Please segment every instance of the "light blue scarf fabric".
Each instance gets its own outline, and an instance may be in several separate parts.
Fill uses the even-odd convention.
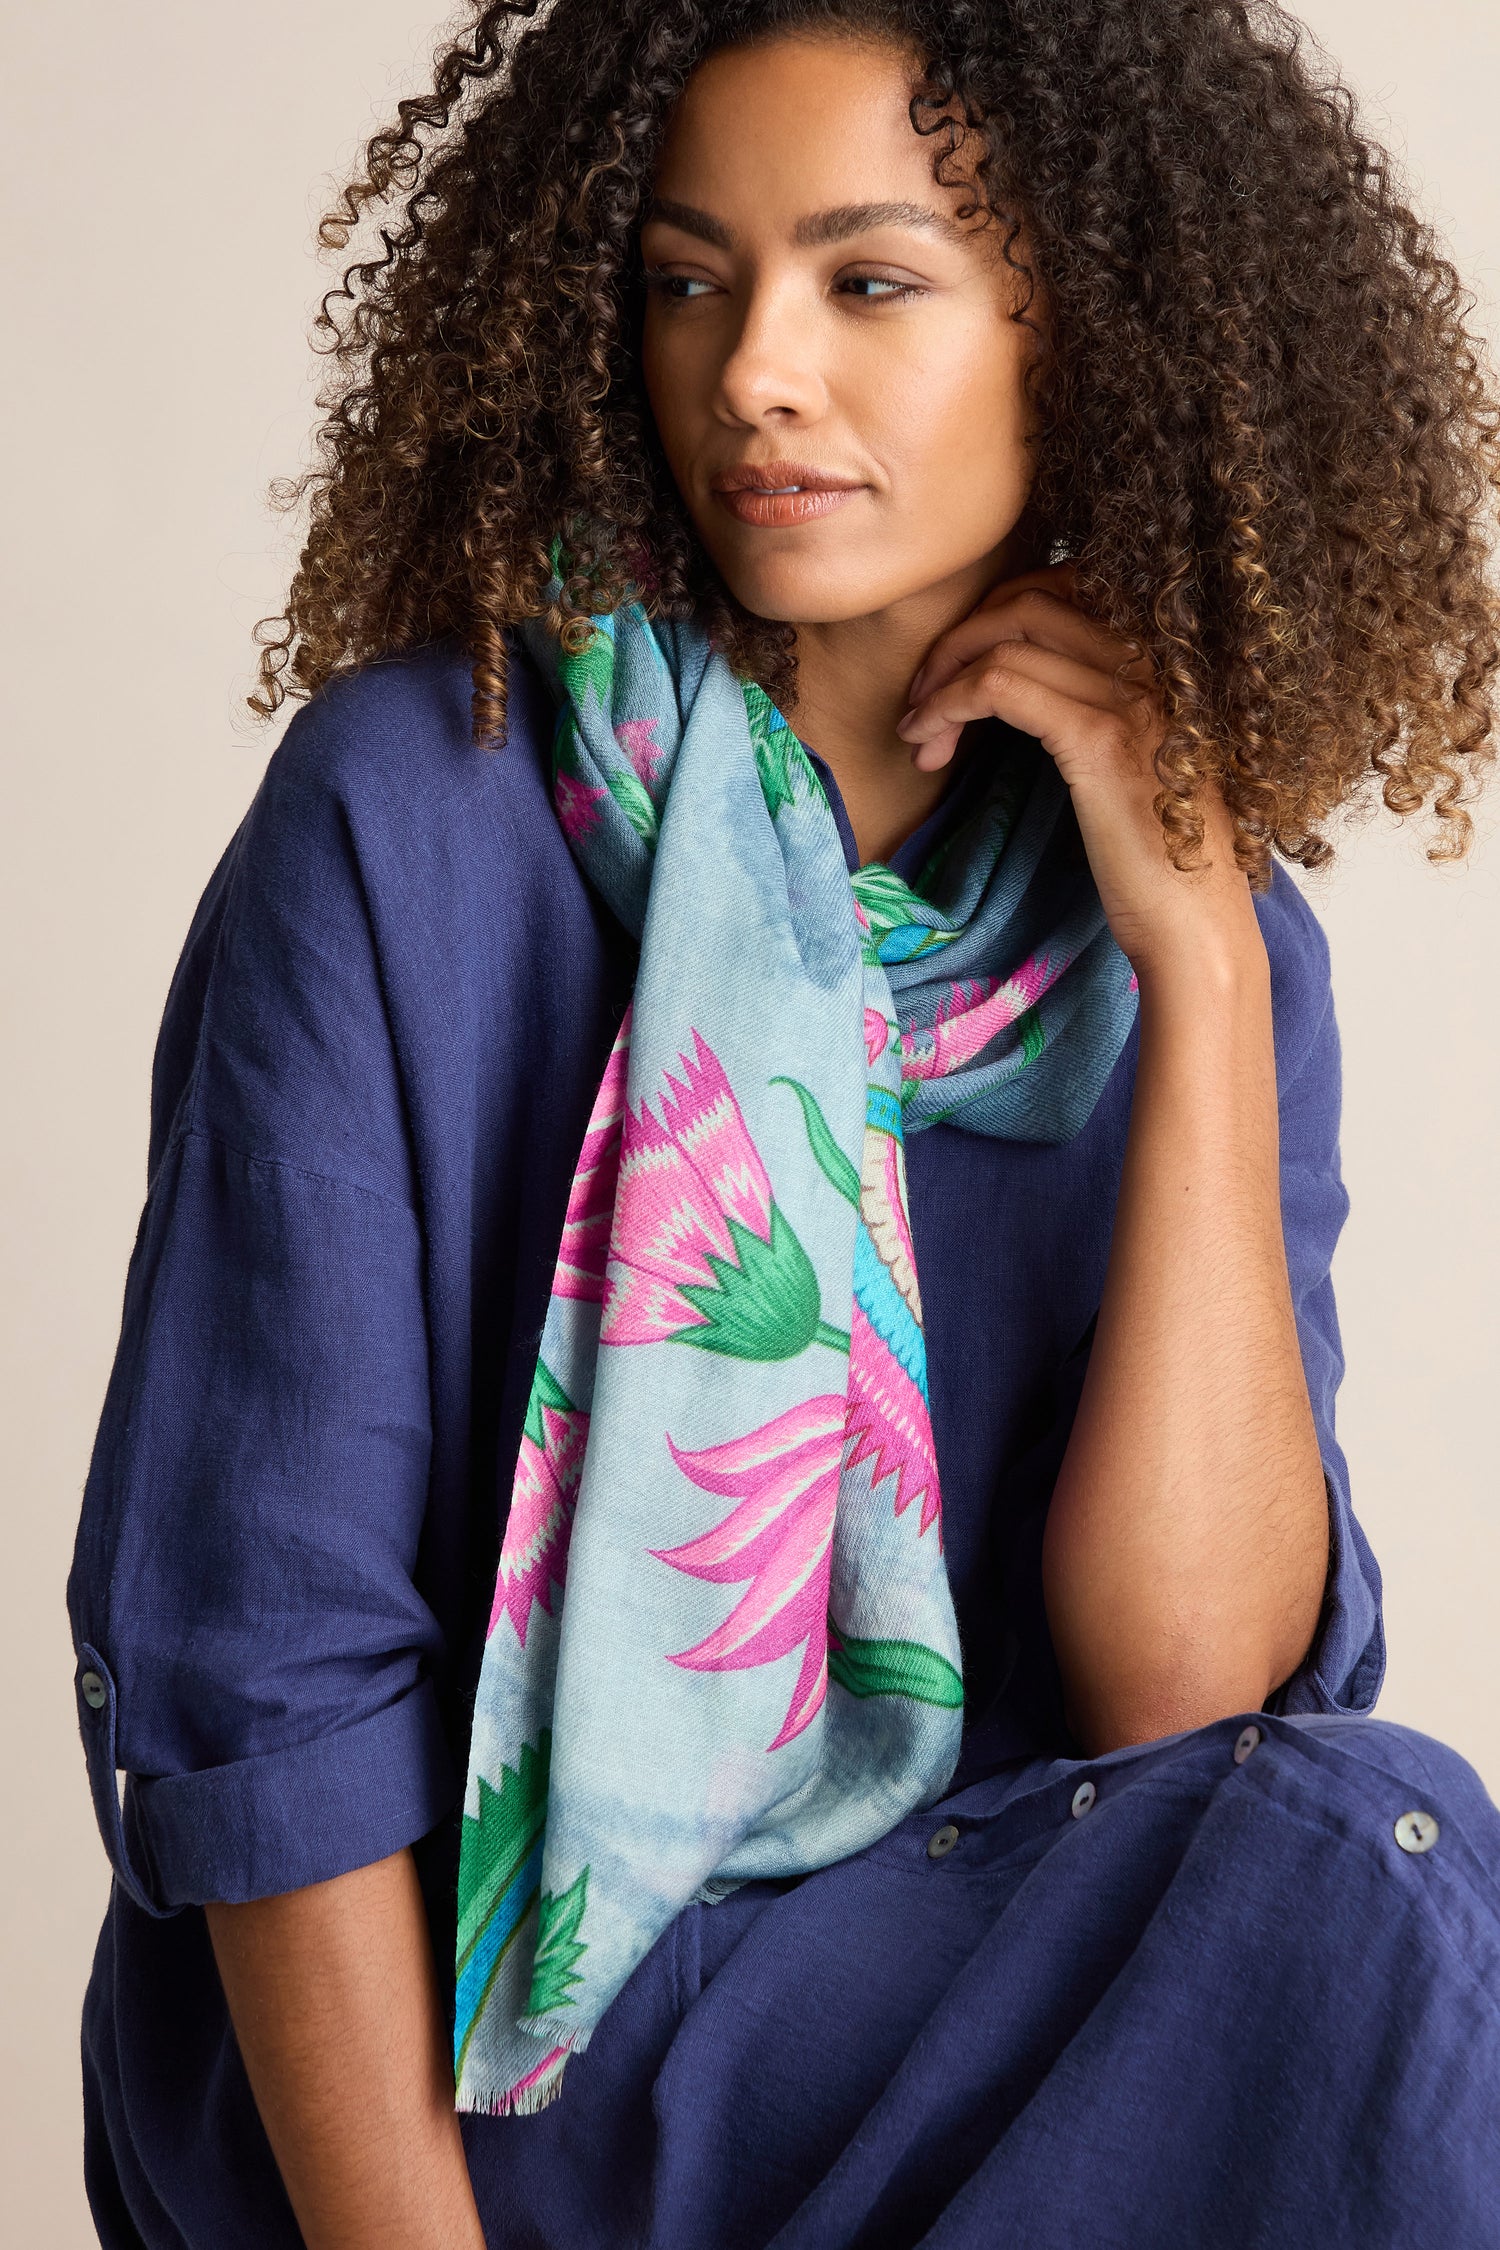
[[[1137,997],[1085,866],[1055,845],[1067,791],[1038,745],[1010,736],[977,805],[910,886],[878,862],[850,877],[831,809],[801,743],[761,689],[736,677],[696,623],[655,625],[636,603],[597,619],[590,649],[569,657],[539,621],[522,629],[558,700],[552,781],[558,817],[585,872],[641,946],[634,995],[600,1087],[573,1183],[510,1501],[472,1731],[460,1871],[455,2047],[458,2107],[496,2113],[541,2108],[615,1994],[683,1905],[756,1877],[797,1875],[857,1851],[943,1792],[957,1760],[963,1711],[960,1654],[945,1568],[916,1259],[907,1206],[902,1136],[936,1121],[1014,1139],[1065,1140],[1084,1123],[1125,1043]]]

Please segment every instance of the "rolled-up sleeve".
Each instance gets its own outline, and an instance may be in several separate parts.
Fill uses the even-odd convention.
[[[150,1184],[127,1276],[121,1333],[89,1473],[69,1590],[83,1734],[99,1826],[122,1888],[148,1912],[280,1893],[382,1857],[425,1835],[452,1805],[458,1786],[429,1680],[440,1631],[415,1582],[431,1447],[422,1232],[378,970],[352,845],[306,745],[283,746],[194,926],[159,1041]]]
[[[1381,1575],[1374,1554],[1352,1508],[1348,1467],[1335,1432],[1335,1399],[1344,1366],[1331,1270],[1334,1251],[1349,1208],[1338,1156],[1341,1090],[1340,1044],[1322,934],[1313,923],[1322,979],[1314,1032],[1299,1062],[1280,1087],[1282,1217],[1290,1285],[1328,1498],[1330,1545],[1323,1605],[1313,1642],[1301,1666],[1268,1698],[1266,1708],[1281,1714],[1361,1712],[1374,1706],[1386,1668]]]

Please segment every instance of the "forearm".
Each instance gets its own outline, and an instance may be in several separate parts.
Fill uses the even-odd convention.
[[[1229,946],[1142,975],[1138,1075],[1106,1283],[1079,1411],[1049,1512],[1043,1559],[1045,1598],[1072,1727],[1092,1751],[1152,1738],[1259,1704],[1301,1662],[1316,1626],[1327,1560],[1327,1500],[1290,1297],[1281,1224],[1276,1093],[1268,969],[1251,914]]]
[[[485,2250],[453,2104],[453,2079],[422,1900],[411,1855],[405,1852],[322,1884],[252,1903],[206,1907],[212,1942],[250,2083],[308,2250]]]
[[[1159,678],[1139,643],[1111,632],[1076,606],[1076,570],[1065,564],[1006,580],[936,643],[912,685],[913,706],[896,728],[926,766],[950,759],[963,725],[993,715],[1038,737],[1066,785],[1109,929],[1139,977],[1141,1038],[1132,1118],[1106,1282],[1079,1410],[1051,1503],[1043,1549],[1043,1588],[1071,1725],[1091,1751],[1179,1731],[1261,1702],[1300,1663],[1315,1631],[1328,1554],[1326,1495],[1290,1296],[1281,1226],[1277,1102],[1267,959],[1223,788],[1208,779],[1193,795],[1205,849],[1183,870],[1166,847],[1159,757],[1171,730]]]

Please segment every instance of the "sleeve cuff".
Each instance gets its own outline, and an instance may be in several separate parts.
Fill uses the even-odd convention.
[[[121,1887],[149,1914],[169,1914],[188,1904],[244,1902],[324,1881],[408,1847],[436,1828],[458,1800],[460,1785],[430,1680],[356,1724],[278,1751],[208,1769],[154,1778],[127,1775],[123,1809],[116,1799],[113,1750],[113,1683],[95,1651],[85,1651],[106,1696],[85,1732],[101,1830]]]
[[[1324,1465],[1330,1520],[1330,1553],[1324,1597],[1318,1627],[1303,1663],[1267,1698],[1263,1708],[1274,1716],[1367,1713],[1375,1704],[1384,1677],[1386,1658],[1379,1568],[1344,1494],[1342,1480]]]

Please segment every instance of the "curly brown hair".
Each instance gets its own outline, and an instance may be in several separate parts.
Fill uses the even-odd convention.
[[[1030,519],[1049,552],[1076,561],[1080,600],[1154,659],[1167,721],[1158,806],[1174,861],[1190,865],[1203,840],[1197,797],[1216,779],[1233,814],[1239,863],[1263,885],[1273,850],[1308,867],[1331,856],[1323,828],[1335,809],[1375,788],[1398,816],[1433,807],[1432,858],[1458,858],[1471,838],[1464,802],[1489,759],[1498,620],[1487,578],[1500,420],[1460,279],[1356,119],[1353,101],[1288,13],[1250,0],[550,0],[497,0],[437,60],[432,92],[402,102],[319,234],[334,249],[377,219],[380,245],[323,298],[315,330],[334,367],[313,469],[276,491],[283,506],[310,498],[310,527],[283,617],[261,624],[260,714],[360,663],[450,637],[472,658],[476,740],[504,739],[508,627],[544,612],[573,648],[588,638],[587,616],[639,594],[653,615],[699,614],[735,670],[796,706],[794,628],[744,611],[708,560],[665,463],[640,378],[640,222],[667,119],[692,69],[714,50],[793,31],[837,29],[889,39],[914,58],[913,127],[934,136],[934,179],[947,184],[963,119],[981,136],[972,213],[996,222],[1012,265],[1045,292],[1047,338],[1036,372],[1041,441]],[[566,531],[571,568],[560,604],[546,604],[553,540]]]

